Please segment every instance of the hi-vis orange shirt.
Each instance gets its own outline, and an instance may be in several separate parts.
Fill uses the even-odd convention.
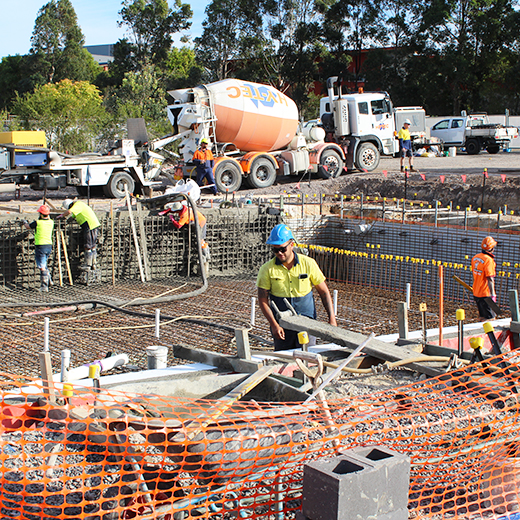
[[[479,253],[473,257],[471,264],[473,277],[473,295],[476,297],[486,297],[491,296],[487,281],[487,279],[495,277],[495,262],[492,256],[483,253]]]

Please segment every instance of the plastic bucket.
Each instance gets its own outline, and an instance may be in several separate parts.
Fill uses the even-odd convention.
[[[149,370],[155,369],[166,368],[167,364],[168,351],[168,347],[164,346],[150,346],[146,348],[147,360],[147,365]]]
[[[456,156],[457,148],[455,147],[449,147],[449,155],[450,157],[454,157]]]

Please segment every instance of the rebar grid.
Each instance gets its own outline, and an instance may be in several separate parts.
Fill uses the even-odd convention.
[[[104,357],[109,353],[128,353],[131,364],[141,369],[146,368],[146,346],[158,344],[171,345],[180,344],[226,354],[236,355],[233,329],[250,327],[251,309],[251,298],[256,295],[255,279],[212,279],[207,292],[193,298],[166,303],[159,306],[149,305],[132,307],[132,312],[144,313],[150,317],[128,315],[101,307],[91,311],[64,311],[58,315],[46,314],[23,315],[25,311],[34,312],[33,308],[11,309],[0,323],[0,341],[3,348],[0,355],[3,371],[36,378],[39,373],[38,354],[43,348],[44,316],[50,317],[50,331],[49,340],[51,356],[55,372],[59,371],[61,350],[69,348],[72,352],[71,366],[78,366]],[[397,332],[397,302],[403,300],[403,294],[335,282],[330,282],[330,291],[338,290],[338,325],[343,328],[367,334],[373,331],[377,334]],[[254,325],[250,331],[250,342],[254,349],[270,349],[271,337],[267,322],[256,305]],[[417,309],[419,301],[413,298],[409,318],[411,328],[420,328],[421,316]],[[429,313],[429,327],[437,326],[437,302],[433,299],[426,299]],[[446,304],[445,325],[456,325],[455,315],[456,303]],[[161,310],[160,338],[155,338],[155,308]],[[478,319],[474,306],[467,305],[466,311],[468,323]],[[326,321],[326,315],[317,295],[318,320]],[[170,355],[169,365],[184,363]]]

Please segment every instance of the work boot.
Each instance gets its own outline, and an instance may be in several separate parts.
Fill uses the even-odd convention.
[[[40,274],[41,284],[40,289],[39,287],[39,292],[48,292],[49,288],[49,274],[48,270],[42,270]]]
[[[413,168],[415,167],[411,166],[410,169],[411,172],[416,172],[417,170]]]
[[[88,271],[92,268],[93,262],[94,257],[93,250],[86,250],[84,254],[84,262],[80,267],[81,270]]]
[[[404,166],[401,166],[400,169],[401,172],[404,172]]]

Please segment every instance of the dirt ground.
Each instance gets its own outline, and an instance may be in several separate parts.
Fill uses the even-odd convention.
[[[379,167],[372,173],[355,172],[343,175],[338,178],[326,180],[313,176],[310,180],[308,174],[304,177],[281,177],[275,185],[269,188],[252,190],[244,189],[240,190],[240,195],[269,197],[284,194],[295,194],[310,195],[318,193],[328,194],[376,196],[394,198],[406,198],[410,200],[432,201],[439,200],[443,206],[453,202],[454,206],[478,208],[482,206],[482,210],[497,212],[507,205],[509,211],[520,212],[520,150],[514,150],[509,153],[502,152],[495,155],[484,153],[474,156],[460,154],[454,157],[414,157],[414,167],[418,172],[409,172],[407,179],[400,171],[400,162],[398,158],[382,158]]]
[[[235,196],[239,199],[244,197],[263,198],[275,197],[282,194],[293,195],[333,194],[375,196],[405,198],[413,200],[432,201],[438,200],[444,205],[452,202],[454,206],[478,208],[484,202],[482,210],[497,212],[507,204],[508,211],[520,212],[520,149],[515,149],[509,153],[501,152],[495,155],[490,155],[485,152],[472,156],[461,153],[454,157],[414,157],[414,167],[418,172],[410,172],[408,178],[400,171],[398,158],[383,157],[379,166],[373,173],[364,173],[356,172],[345,174],[335,179],[322,179],[316,176],[298,176],[280,177],[272,187],[261,189],[248,189],[246,183]],[[43,198],[43,192],[23,187],[18,198],[12,193],[0,193],[0,214],[15,213],[22,211],[34,211]],[[48,192],[48,199],[58,207],[65,198],[77,196],[74,187]],[[110,201],[106,199],[91,198],[92,203],[99,209],[109,209]],[[162,187],[154,190],[154,194],[160,194],[169,183],[165,179]],[[124,206],[124,201],[112,201],[115,210]],[[203,194],[203,200],[212,199],[211,195]],[[222,196],[216,198],[215,203],[224,200]]]

